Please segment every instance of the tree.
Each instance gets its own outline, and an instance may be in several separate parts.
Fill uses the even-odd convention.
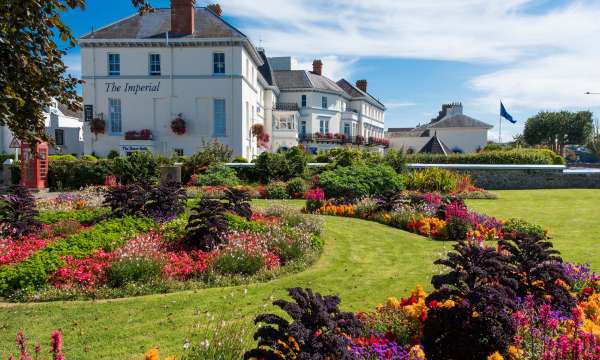
[[[590,139],[590,143],[587,146],[591,149],[598,159],[600,159],[600,123],[598,119],[596,119],[594,123],[594,126],[593,133]]]
[[[532,145],[546,145],[559,154],[564,155],[564,149],[566,145],[587,144],[592,134],[593,126],[592,113],[588,111],[577,112],[562,111],[558,112],[540,112],[535,116],[528,119],[524,130],[523,137],[527,144]]]
[[[76,86],[82,82],[66,74],[66,67],[62,59],[68,49],[75,45],[75,40],[69,28],[61,19],[61,13],[71,9],[85,9],[85,0],[41,0],[37,1],[3,0],[0,5],[0,80],[0,126],[8,126],[16,137],[29,143],[47,139],[44,123],[44,109],[50,106],[53,98],[64,104],[74,111],[80,110],[81,98],[77,95]],[[132,4],[141,12],[151,9],[145,0],[131,0]],[[67,44],[66,49],[60,49],[54,40],[55,36]]]

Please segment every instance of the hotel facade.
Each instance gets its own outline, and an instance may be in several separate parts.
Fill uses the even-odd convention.
[[[158,9],[142,15],[136,14],[99,29],[80,38],[85,120],[85,154],[105,155],[114,150],[124,154],[138,150],[148,150],[163,154],[191,155],[207,143],[215,140],[230,146],[236,154],[251,160],[263,151],[275,151],[302,143],[312,151],[348,143],[378,146],[383,145],[385,106],[367,93],[367,81],[361,79],[356,86],[343,79],[336,82],[322,75],[322,63],[315,59],[312,71],[293,70],[291,58],[268,58],[263,49],[257,49],[245,35],[207,8],[195,8],[193,0],[172,0],[170,9]]]

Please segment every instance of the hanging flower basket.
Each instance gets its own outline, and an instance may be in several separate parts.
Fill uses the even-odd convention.
[[[264,126],[261,124],[256,124],[252,126],[251,131],[252,135],[257,138],[257,144],[260,148],[264,149],[268,149],[269,147],[270,136],[265,130]]]
[[[93,119],[92,120],[90,124],[90,130],[93,134],[97,135],[100,134],[104,134],[106,129],[106,122],[101,118],[98,117]]]
[[[153,135],[151,130],[149,129],[143,129],[139,131],[127,131],[125,134],[125,140],[151,140],[153,139]]]
[[[171,121],[171,129],[174,133],[178,135],[182,135],[186,133],[186,123],[181,114],[179,114],[176,118]]]

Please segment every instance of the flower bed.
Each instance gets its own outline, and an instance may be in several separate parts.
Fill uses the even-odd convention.
[[[314,260],[321,250],[320,222],[316,217],[276,206],[263,212],[253,212],[248,202],[249,196],[242,190],[221,188],[221,200],[201,199],[191,203],[190,213],[181,212],[184,199],[179,196],[180,190],[170,186],[150,187],[143,191],[121,187],[108,188],[103,208],[80,206],[78,195],[68,195],[43,203],[45,209],[38,217],[43,225],[36,235],[0,240],[0,294],[6,299],[16,301],[42,301],[60,299],[107,298],[258,281],[272,278],[286,272],[302,269]],[[162,194],[154,202],[152,194],[159,190]]]
[[[305,211],[324,215],[354,217],[378,222],[439,240],[472,240],[485,241],[498,240],[504,236],[503,227],[504,222],[493,217],[478,213],[468,209],[461,198],[453,196],[445,196],[435,193],[428,193],[422,194],[411,192],[404,192],[397,194],[390,194],[378,197],[367,197],[353,203],[348,203],[342,200],[332,200],[326,201],[323,191],[317,188],[307,191]],[[512,224],[517,220],[511,220]]]

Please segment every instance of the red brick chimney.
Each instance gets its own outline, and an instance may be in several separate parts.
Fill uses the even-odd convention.
[[[367,80],[363,79],[364,80],[357,80],[356,83],[356,87],[366,93],[367,91],[367,84],[368,86]]]
[[[179,35],[188,35],[194,33],[195,23],[195,0],[171,0],[171,33]]]
[[[322,71],[323,65],[322,61],[319,59],[317,59],[313,61],[313,70],[312,72],[318,75],[322,75]]]

